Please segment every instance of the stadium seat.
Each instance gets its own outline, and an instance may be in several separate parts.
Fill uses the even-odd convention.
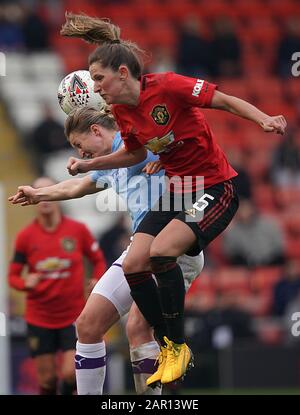
[[[286,250],[287,256],[290,260],[291,259],[299,260],[300,256],[300,250],[299,235],[295,236],[297,237],[293,236],[294,237],[289,236],[287,237]]]
[[[270,290],[274,289],[273,288],[275,283],[279,280],[282,275],[282,268],[278,266],[273,266],[269,267],[261,267],[256,269],[251,272],[250,281],[251,289],[255,291]]]
[[[255,204],[259,210],[259,211],[264,212],[273,212],[275,208],[274,201],[273,190],[272,186],[264,183],[259,183],[254,186],[253,191],[253,196]]]
[[[270,12],[275,16],[281,21],[290,17],[292,17],[296,15],[300,16],[299,3],[297,0],[287,0],[283,2],[282,0],[272,0],[272,6]]]
[[[248,270],[244,267],[223,267],[218,270],[212,275],[213,285],[217,291],[236,290],[246,292],[250,289],[249,278],[249,274]]]
[[[244,80],[234,79],[222,79],[218,85],[219,89],[223,92],[229,95],[232,95],[243,99],[248,100],[249,94],[250,91],[249,86]]]
[[[262,151],[258,152],[254,150],[248,152],[247,163],[246,161],[245,167],[252,180],[255,185],[259,182],[263,181],[267,176],[269,171],[271,159],[270,161],[270,155],[267,153]]]
[[[266,97],[271,96],[277,99],[281,99],[283,90],[284,88],[280,79],[274,77],[266,76],[268,77],[263,77],[251,78],[247,83],[248,88],[252,93],[258,97],[263,100],[263,99],[267,101]]]

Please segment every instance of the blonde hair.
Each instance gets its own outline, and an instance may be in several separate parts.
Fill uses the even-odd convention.
[[[121,29],[117,26],[111,23],[109,19],[105,18],[90,17],[84,14],[75,14],[66,12],[66,21],[62,27],[60,34],[67,37],[75,37],[80,38],[90,43],[100,45],[89,57],[89,65],[95,62],[100,62],[104,68],[108,67],[116,72],[119,69],[120,65],[125,64],[134,78],[139,79],[142,73],[146,54],[137,44],[129,41],[121,40],[120,35]]]
[[[90,128],[93,124],[97,124],[109,130],[117,130],[118,128],[113,115],[107,107],[105,107],[100,111],[97,109],[90,107],[84,107],[82,108],[77,108],[71,111],[66,120],[64,130],[66,137],[69,139],[71,133],[75,132],[82,133],[89,132]]]

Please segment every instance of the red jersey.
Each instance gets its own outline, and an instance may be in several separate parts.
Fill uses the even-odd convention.
[[[212,99],[216,86],[204,80],[182,76],[171,72],[159,74],[148,74],[143,76],[141,80],[141,91],[138,106],[120,105],[113,105],[113,111],[118,124],[127,150],[132,151],[144,146],[151,151],[159,156],[168,177],[178,176],[182,179],[187,176],[191,178],[189,187],[185,185],[184,192],[199,190],[199,185],[196,187],[195,178],[201,176],[205,179],[201,182],[200,186],[206,188],[236,176],[236,172],[229,164],[224,153],[216,142],[215,138],[199,107],[210,107]],[[174,191],[182,191],[181,187]]]
[[[75,321],[85,305],[84,288],[84,271],[83,256],[87,256],[93,264],[93,278],[99,279],[106,269],[104,257],[95,240],[88,229],[84,224],[63,216],[61,222],[53,232],[46,231],[36,220],[31,224],[18,233],[15,244],[15,254],[9,269],[9,283],[15,289],[27,291],[25,319],[28,323],[47,328],[61,328],[69,325]],[[42,278],[35,288],[27,290],[24,285],[24,280],[21,275],[24,265],[28,265],[28,273],[40,273]]]

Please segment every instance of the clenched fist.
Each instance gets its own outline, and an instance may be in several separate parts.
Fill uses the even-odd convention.
[[[70,175],[74,176],[80,173],[85,173],[91,170],[91,169],[89,166],[89,160],[84,160],[78,159],[74,157],[70,157],[67,166],[67,168]]]
[[[267,132],[275,132],[278,134],[284,134],[287,123],[283,115],[278,115],[280,116],[270,116],[264,119],[260,124],[264,131]]]

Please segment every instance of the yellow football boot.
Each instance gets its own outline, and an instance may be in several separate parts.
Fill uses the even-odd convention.
[[[193,361],[193,355],[186,343],[181,344],[177,344],[171,341],[166,337],[164,337],[164,340],[167,345],[167,356],[164,368],[163,374],[160,380],[161,384],[165,384],[180,380],[185,376],[187,370],[194,366]]]

